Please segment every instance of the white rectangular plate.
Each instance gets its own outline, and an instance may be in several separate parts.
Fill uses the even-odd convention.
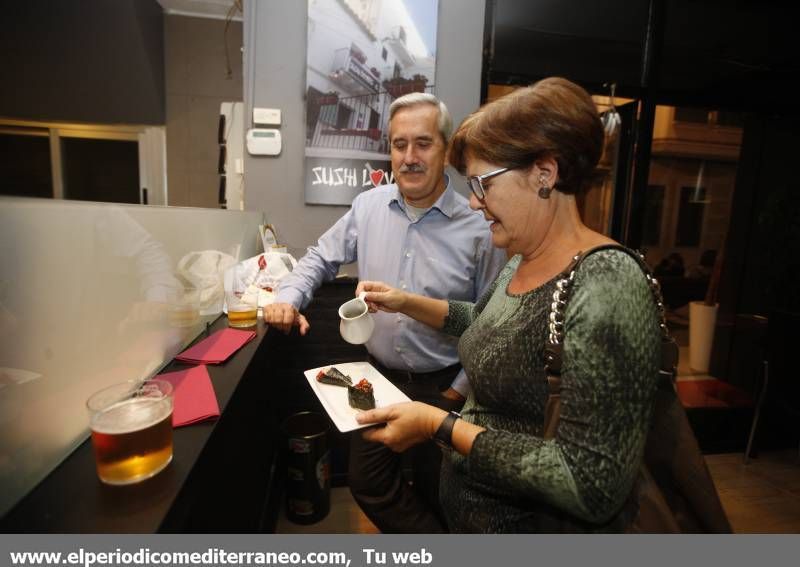
[[[347,432],[367,427],[356,422],[355,417],[360,410],[351,407],[348,401],[347,388],[318,382],[316,378],[319,371],[334,366],[343,373],[351,377],[355,385],[364,377],[373,385],[376,407],[380,408],[391,404],[411,401],[407,396],[382,375],[369,362],[353,362],[334,364],[308,370],[303,372],[311,387],[337,428],[342,432]]]

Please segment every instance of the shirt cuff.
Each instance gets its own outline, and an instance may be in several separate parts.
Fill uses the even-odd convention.
[[[462,368],[457,375],[453,381],[450,387],[461,395],[466,399],[471,391],[471,387],[468,380],[465,370]]]
[[[302,307],[304,298],[301,292],[290,288],[280,290],[276,296],[274,303],[287,303],[292,305],[299,311]]]

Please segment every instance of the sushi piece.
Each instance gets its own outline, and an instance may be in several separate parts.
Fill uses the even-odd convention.
[[[326,370],[322,370],[317,374],[316,378],[318,382],[334,385],[345,387],[348,387],[352,385],[352,379],[334,367],[331,367]]]
[[[351,407],[358,409],[368,410],[376,408],[373,387],[371,383],[365,379],[363,379],[354,386],[348,386],[348,401]]]

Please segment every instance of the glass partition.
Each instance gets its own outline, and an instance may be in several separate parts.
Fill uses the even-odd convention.
[[[262,213],[219,210],[69,202],[0,197],[0,516],[7,511],[88,436],[88,418],[83,404],[90,393],[108,384],[129,379],[145,379],[156,373],[220,314],[222,307],[221,271],[238,259],[254,256],[259,250],[258,225],[264,221]]]

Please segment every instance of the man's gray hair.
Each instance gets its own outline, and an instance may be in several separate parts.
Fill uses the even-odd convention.
[[[445,104],[432,94],[419,92],[414,92],[402,96],[396,99],[389,107],[389,122],[400,109],[427,104],[438,108],[438,116],[437,125],[440,133],[446,145],[451,135],[453,126],[452,118]]]

